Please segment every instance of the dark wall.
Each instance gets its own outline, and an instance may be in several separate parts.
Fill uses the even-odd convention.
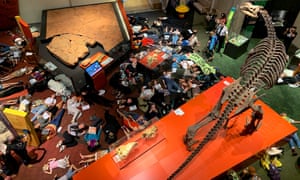
[[[283,27],[276,27],[276,32],[278,37],[281,38],[282,34],[286,27],[292,26],[294,23],[296,19],[300,9],[299,2],[299,0],[271,0],[266,3],[265,8],[273,18],[274,19],[278,18],[278,16],[283,15],[284,21]],[[253,29],[252,37],[257,38],[262,38],[266,36],[266,29],[264,26],[264,22],[262,18],[259,18],[256,23],[254,30]]]

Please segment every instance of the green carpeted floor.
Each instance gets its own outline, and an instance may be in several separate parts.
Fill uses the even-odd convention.
[[[261,99],[278,113],[285,112],[292,118],[296,120],[300,120],[300,88],[292,88],[287,85],[275,85],[270,90],[262,91],[258,94],[266,93]],[[225,55],[215,54],[215,58],[210,64],[218,68],[225,75],[230,76],[234,78],[238,78],[241,65],[243,64],[247,56],[247,52],[235,60]],[[280,160],[283,164],[281,172],[281,179],[286,180],[293,180],[300,179],[300,169],[296,165],[296,161],[299,156],[292,156],[288,144],[283,145],[285,150],[284,154],[281,156]],[[208,39],[208,34],[205,33],[204,26],[200,23],[192,28],[200,30],[198,36],[201,41],[201,46],[200,50],[204,48]],[[259,175],[264,179],[269,179],[266,172],[260,165],[259,161],[252,164],[257,170]],[[256,45],[259,41],[259,39],[251,39],[248,47],[248,51]],[[300,156],[300,149],[297,149],[298,152]]]

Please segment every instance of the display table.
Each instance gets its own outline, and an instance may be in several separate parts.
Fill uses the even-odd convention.
[[[224,52],[224,54],[234,59],[238,58],[239,57],[244,53],[246,52],[248,47],[249,41],[249,39],[241,35],[239,35],[229,39],[229,40],[225,47]]]
[[[176,115],[174,110],[158,121],[153,124],[157,126],[158,130],[165,139],[156,144],[141,155],[132,161],[124,168],[120,168],[115,162],[112,157],[115,155],[113,151],[90,165],[78,173],[74,175],[73,180],[100,179],[120,179],[125,180],[129,179],[133,180],[148,179],[165,179],[182,164],[184,160],[190,155],[182,141],[188,127],[198,121],[210,112],[218,100],[224,87],[232,82],[232,78],[226,78],[180,107],[184,114],[180,115]],[[264,113],[262,124],[259,130],[248,136],[239,136],[243,130],[247,117],[251,116],[252,111],[248,110],[238,116],[231,119],[229,126],[234,125],[225,131],[220,130],[215,139],[209,142],[200,152],[176,178],[177,180],[192,179],[211,179],[223,173],[276,143],[297,130],[297,129],[264,103],[260,100],[255,103],[262,106]],[[196,137],[198,139],[203,138],[212,126],[212,122],[200,130]],[[131,138],[126,142],[131,142],[135,140]]]
[[[162,51],[158,49],[155,49],[150,52],[139,61],[139,63],[146,67],[147,68],[151,70],[153,70],[159,65],[166,59],[170,56],[169,55]]]
[[[110,63],[112,63],[114,59],[108,56],[102,52],[98,52],[94,54],[91,57],[87,58],[80,63],[80,67],[85,71],[92,81],[92,83],[94,87],[94,89],[99,90],[104,88],[106,84],[107,81],[104,68],[105,69]]]

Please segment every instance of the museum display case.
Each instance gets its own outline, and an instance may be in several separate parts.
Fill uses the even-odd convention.
[[[239,57],[244,53],[246,52],[248,47],[249,41],[249,39],[248,38],[244,36],[239,34],[240,35],[235,35],[231,38],[229,39],[227,44],[225,45],[224,54],[227,55],[232,58],[235,59]]]

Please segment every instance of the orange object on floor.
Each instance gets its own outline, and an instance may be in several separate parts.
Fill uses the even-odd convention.
[[[158,65],[160,65],[163,61],[169,57],[166,53],[158,49],[156,49],[150,52],[144,57],[140,60],[139,59],[139,63],[146,67],[147,68],[151,70],[155,69]]]
[[[226,78],[180,107],[184,113],[181,117],[173,112],[171,112],[160,120],[155,123],[159,130],[166,139],[157,144],[125,167],[121,169],[116,165],[112,158],[112,153],[108,154],[74,176],[74,180],[97,179],[120,179],[125,180],[129,179],[133,180],[148,179],[165,179],[175,171],[190,154],[183,143],[183,138],[188,127],[209,113],[218,100],[221,95],[222,90],[226,85],[233,81],[231,78]],[[252,111],[248,110],[236,117],[232,118],[229,123],[233,127],[226,130],[220,130],[215,139],[209,142],[176,178],[177,180],[194,179],[211,179],[223,173],[265,149],[271,146],[297,130],[295,127],[286,121],[278,114],[263,102],[259,100],[255,103],[262,106],[264,113],[261,127],[251,135],[245,136],[240,136],[246,122],[246,117],[250,117]],[[198,139],[202,139],[210,129],[214,123],[214,121],[200,129],[196,137]],[[131,142],[134,137],[126,142]]]

